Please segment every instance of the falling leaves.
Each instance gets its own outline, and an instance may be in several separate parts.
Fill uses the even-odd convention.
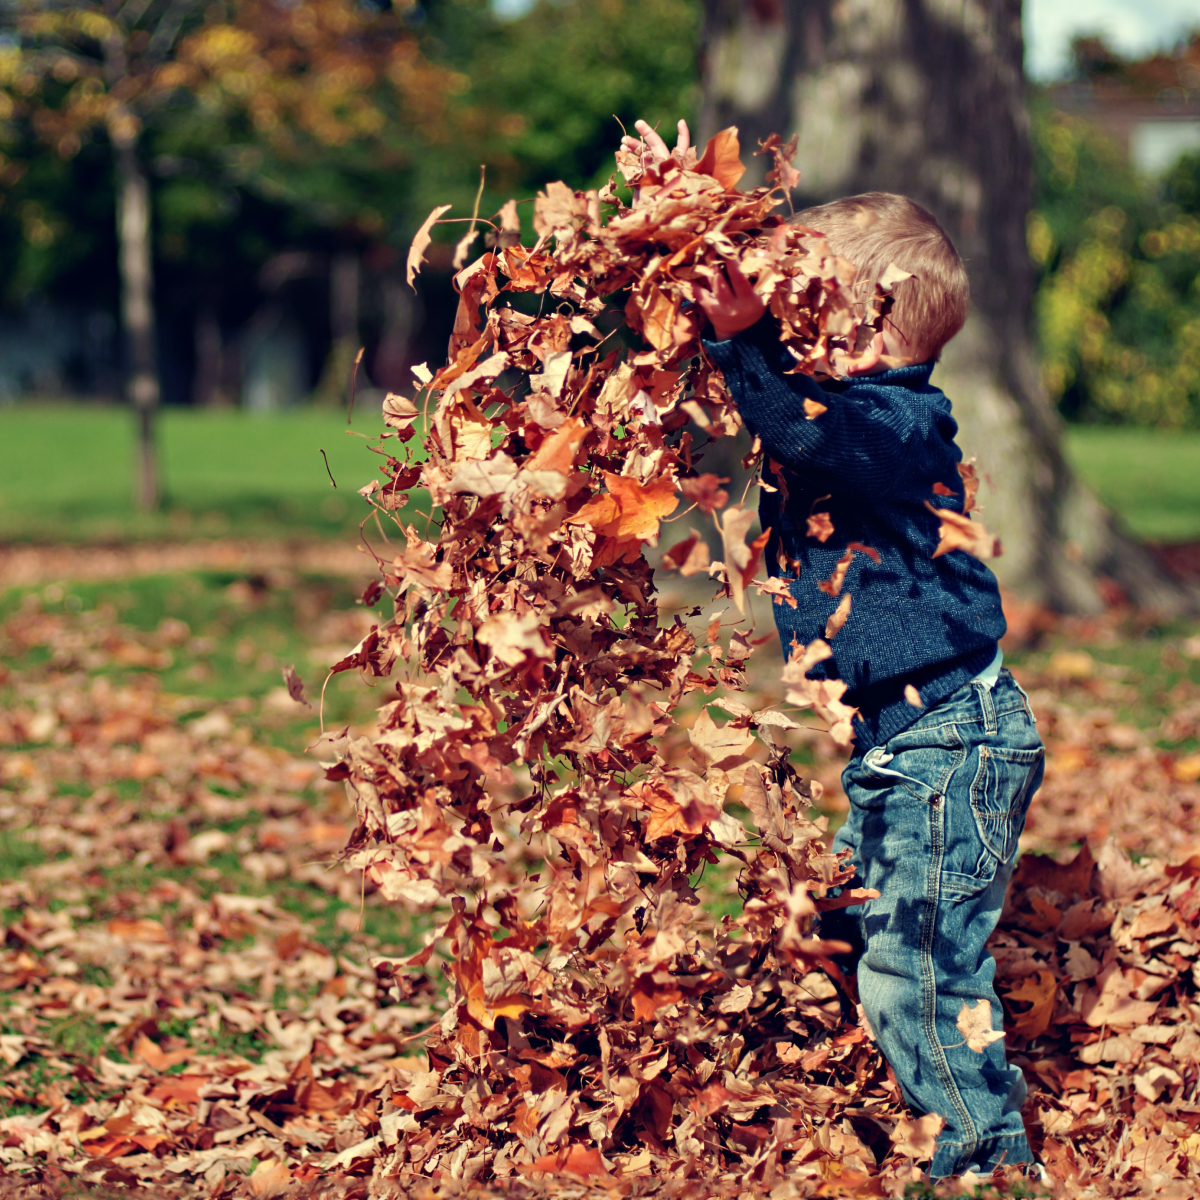
[[[422,224],[414,237],[409,250],[406,262],[406,280],[415,292],[415,279],[424,260],[425,253],[432,240],[431,232],[437,221],[449,211],[452,205],[447,204],[435,207]]]
[[[973,1007],[965,1000],[956,1021],[956,1026],[965,1039],[965,1045],[971,1050],[981,1054],[989,1045],[1005,1037],[1004,1031],[993,1029],[991,1002],[986,999],[980,999]]]
[[[939,542],[931,557],[936,558],[953,551],[960,550],[982,560],[998,557],[1003,553],[1000,541],[989,533],[981,523],[952,510],[936,508],[927,502],[926,506],[940,521],[938,534]]]

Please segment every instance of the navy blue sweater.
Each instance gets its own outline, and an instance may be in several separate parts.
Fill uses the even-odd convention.
[[[849,686],[845,700],[861,710],[855,736],[861,750],[883,743],[922,714],[903,697],[906,684],[916,686],[926,710],[947,697],[989,664],[1006,629],[996,578],[982,562],[960,550],[932,558],[939,541],[939,521],[925,503],[962,512],[965,491],[957,467],[963,456],[954,441],[957,429],[947,397],[929,383],[932,362],[822,385],[804,374],[784,374],[793,361],[780,343],[770,317],[728,341],[703,343],[710,359],[720,367],[745,423],[780,469],[764,468],[763,479],[776,491],[761,490],[761,527],[772,530],[765,554],[769,572],[787,579],[798,606],[774,604],[774,613],[786,655],[793,639],[803,645],[821,636],[840,599],[819,589],[852,542],[874,549],[880,560],[856,551],[841,588],[853,596],[849,621],[830,641],[834,657],[810,671],[812,677],[842,678]],[[824,543],[807,533],[809,515],[827,513],[834,531]],[[827,407],[810,420],[804,408],[805,398]],[[933,485],[941,483],[951,494],[936,494]]]

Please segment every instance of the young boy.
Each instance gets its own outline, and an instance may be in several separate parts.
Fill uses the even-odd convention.
[[[831,249],[857,266],[860,279],[877,280],[892,261],[914,276],[897,285],[888,328],[876,337],[872,361],[849,377],[824,382],[785,372],[792,364],[750,283],[734,268],[699,300],[715,331],[704,350],[721,369],[747,425],[781,469],[779,479],[768,470],[759,513],[771,536],[766,553],[769,570],[783,574],[798,605],[774,607],[784,648],[818,639],[839,601],[819,589],[852,542],[874,548],[879,558],[856,552],[842,585],[853,597],[849,620],[831,640],[833,657],[809,673],[846,681],[845,701],[859,709],[855,751],[842,777],[851,811],[833,846],[852,850],[860,884],[882,894],[848,913],[843,925],[862,935],[857,987],[868,1021],[913,1110],[945,1118],[930,1170],[933,1178],[1033,1161],[1020,1114],[1026,1088],[1020,1070],[1007,1065],[1002,1040],[973,1051],[955,1025],[964,1007],[989,1001],[995,1028],[1002,1014],[993,985],[995,962],[984,947],[999,918],[1030,799],[1042,780],[1044,752],[1026,696],[1002,664],[998,641],[1006,629],[996,579],[983,563],[959,550],[934,558],[940,521],[926,505],[963,511],[964,489],[950,403],[928,380],[940,353],[966,320],[967,275],[955,248],[930,213],[904,197],[873,192],[798,213],[797,220],[826,234]],[[652,154],[665,158],[668,148],[639,122]],[[810,419],[805,400],[825,406]],[[844,936],[827,921],[824,936]],[[883,368],[882,355],[903,365]]]

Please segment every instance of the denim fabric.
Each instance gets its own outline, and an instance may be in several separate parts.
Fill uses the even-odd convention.
[[[860,998],[873,1032],[911,1107],[918,1113],[936,1112],[946,1120],[930,1170],[934,1178],[971,1170],[983,1175],[998,1165],[1033,1161],[1020,1113],[1026,1089],[1020,1070],[1007,1065],[1003,1039],[979,1053],[967,1047],[955,1024],[964,1005],[991,1002],[994,1028],[1002,1027],[1001,1007],[993,986],[995,962],[984,946],[1000,917],[1029,803],[1042,778],[1044,752],[1027,699],[1006,668],[992,689],[978,680],[967,684],[884,744],[855,755],[842,774],[851,814],[833,842],[835,849],[852,848],[861,886],[877,889],[881,896],[822,923],[822,936],[859,932],[862,946],[857,972]]]

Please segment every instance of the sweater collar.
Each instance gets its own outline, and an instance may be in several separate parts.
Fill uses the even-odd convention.
[[[931,360],[926,362],[891,369],[878,374],[859,377],[854,381],[889,386],[902,386],[914,389],[928,386],[936,360]]]

